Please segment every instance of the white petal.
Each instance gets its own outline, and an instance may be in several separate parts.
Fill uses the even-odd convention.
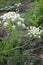
[[[19,26],[23,25],[22,24],[21,21],[17,22],[18,27]]]
[[[8,24],[8,22],[4,22],[3,26],[5,26],[5,28]]]

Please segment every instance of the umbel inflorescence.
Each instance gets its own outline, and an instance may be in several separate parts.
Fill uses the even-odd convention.
[[[23,20],[25,19],[21,17],[20,14],[19,14],[15,12],[8,12],[0,16],[1,20],[2,18],[2,23],[0,20],[0,24],[3,23],[3,26],[6,27],[9,25],[9,22],[12,23],[12,29],[15,30],[15,28],[19,27],[20,28],[25,29],[26,28],[28,32],[27,34],[31,37],[33,36],[36,37],[41,38],[41,34],[43,31],[43,30],[40,30],[39,27],[31,26],[27,27],[24,22],[26,22]]]

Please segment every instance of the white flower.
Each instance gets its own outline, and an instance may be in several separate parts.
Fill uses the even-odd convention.
[[[26,27],[27,30],[30,28]]]
[[[16,14],[14,17],[15,21],[17,18]]]
[[[39,32],[39,28],[33,28],[35,29],[31,30],[33,33],[34,34],[40,33]]]
[[[22,27],[25,28],[24,19],[20,17],[20,14],[14,12],[8,12],[3,14],[2,19],[3,22],[5,22],[3,25],[6,26],[8,25],[8,22],[11,20],[12,23],[14,24],[14,23],[17,23],[17,25]],[[12,27],[14,27],[14,25]],[[7,21],[7,22],[6,22]],[[17,22],[16,21],[17,21]],[[23,24],[22,24],[23,23]]]
[[[33,26],[30,26],[30,29],[33,29]]]
[[[10,21],[15,22],[15,19],[13,18],[10,19],[12,20]]]
[[[1,19],[2,17],[2,21],[8,21],[10,18],[12,22],[13,21],[14,21],[18,19],[20,21],[24,22],[24,19],[20,17],[20,14],[13,12],[8,12],[4,14],[2,15],[4,16],[0,16]]]
[[[21,5],[21,2],[18,4]]]
[[[22,24],[21,21],[17,22],[18,27],[19,26],[23,25]]]
[[[7,12],[9,13],[5,13],[3,16],[3,21],[6,21],[6,19],[12,19],[14,22],[17,18],[17,14],[14,12]]]
[[[38,36],[38,38],[41,38],[41,36]]]
[[[31,31],[32,29],[36,29],[36,27],[34,26],[30,26]]]
[[[32,35],[29,36],[32,37]]]
[[[3,15],[1,15],[0,18],[3,18]]]
[[[34,35],[35,38],[37,35]]]
[[[25,24],[23,22],[22,27],[25,28],[26,28]]]
[[[13,24],[12,28],[15,29],[17,27]]]
[[[5,19],[7,18],[3,16],[3,21],[7,20]]]
[[[9,22],[4,22],[3,26],[7,27],[8,23]]]
[[[17,14],[18,19],[20,16],[20,14]]]
[[[34,35],[39,33],[39,28],[33,27],[35,26],[30,26],[30,31],[29,29],[30,33],[32,33]]]
[[[30,33],[27,33],[27,35],[30,35]]]
[[[37,36],[41,37],[39,36],[43,31],[43,30],[40,30],[39,27],[37,28],[34,26],[30,26],[30,30],[27,31],[29,32],[28,35],[32,35],[30,34],[34,35],[35,38],[36,36],[39,37]]]
[[[19,16],[19,20],[23,22],[24,22],[24,19],[20,17]]]

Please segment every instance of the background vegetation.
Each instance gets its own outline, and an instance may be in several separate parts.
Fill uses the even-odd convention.
[[[11,25],[13,25],[10,22],[8,27],[8,29],[6,29],[4,28],[4,32],[6,33],[7,32],[7,34],[5,38],[3,33],[2,33],[3,32],[3,28],[0,29],[0,30],[2,30],[2,31],[0,31],[0,65],[35,65],[35,64],[37,61],[40,61],[39,58],[37,56],[34,56],[30,52],[31,47],[29,48],[30,42],[32,44],[33,40],[35,40],[36,43],[36,39],[38,39],[38,42],[40,39],[37,38],[34,38],[32,37],[32,38],[29,38],[29,36],[26,37],[24,36],[26,32],[25,30],[22,34],[20,34],[19,29],[12,30]],[[43,0],[37,0],[35,2],[33,2],[31,4],[32,5],[32,9],[27,11],[21,14],[22,17],[23,17],[25,22],[24,22],[26,26],[30,27],[29,26],[36,26],[36,27],[40,27],[40,29],[42,29],[43,30]],[[0,0],[0,3],[1,3],[0,8],[1,8],[7,5],[6,4],[4,4],[4,6],[3,6],[3,1],[4,3],[7,3],[8,6],[8,2],[11,3],[9,5],[16,2],[16,3],[20,1],[20,2],[23,2],[23,0],[21,0],[21,1],[20,0],[18,1],[18,0],[16,1],[16,0]],[[43,33],[41,35],[42,36],[41,39],[43,39]],[[1,35],[1,33],[3,34]],[[43,43],[43,41],[41,43]],[[40,65],[42,65],[39,63]],[[37,63],[36,65],[38,65]],[[26,0],[27,1],[27,0]],[[5,1],[5,2],[4,1]],[[31,41],[32,41],[32,42]],[[34,46],[34,45],[33,45]]]

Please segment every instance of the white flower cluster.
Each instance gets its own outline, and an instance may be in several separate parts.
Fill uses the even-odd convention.
[[[35,37],[41,38],[40,34],[43,32],[43,30],[40,30],[39,27],[37,28],[34,26],[30,26],[30,30],[28,30],[28,36],[29,34],[31,38],[33,34],[34,38]]]
[[[5,15],[0,16],[0,18],[2,18],[3,23],[4,21],[3,26],[7,27],[6,26],[9,24],[9,20],[11,20],[14,24],[15,21],[18,26],[22,26],[24,29],[26,27],[24,23],[24,19],[19,16],[21,15],[14,12],[9,12],[7,13],[3,14]],[[13,24],[12,28],[13,26],[14,28],[17,27]],[[17,23],[16,21],[17,19]]]
[[[13,24],[12,23],[12,28],[15,29],[17,27],[21,28],[19,29],[24,28],[22,29],[26,28],[28,32],[27,34],[31,37],[33,36],[36,37],[40,37],[38,38],[42,37],[40,36],[43,31],[43,30],[40,30],[38,26],[38,28],[34,26],[30,26],[30,30],[28,26],[27,28],[26,25],[24,23],[24,19],[19,16],[21,15],[14,12],[9,12],[7,13],[3,14],[5,15],[0,16],[1,19],[2,17],[3,26],[6,27],[9,25],[9,20],[11,20],[11,21]],[[17,24],[14,24],[15,22]],[[0,23],[1,25],[1,20]],[[17,21],[16,22],[16,20],[17,20]]]
[[[15,13],[16,12],[7,12],[9,13],[5,13],[5,14],[1,16],[3,18],[3,22],[4,21],[11,19],[13,21],[15,21],[18,17],[19,19],[20,15]]]

